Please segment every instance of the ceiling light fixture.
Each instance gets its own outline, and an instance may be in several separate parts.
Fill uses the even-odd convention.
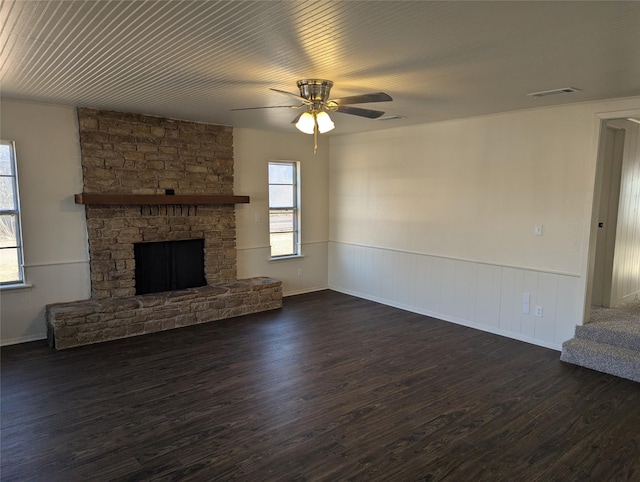
[[[297,129],[306,134],[314,134],[315,130],[315,126],[316,120],[314,116],[311,112],[304,112],[300,117],[295,125]]]
[[[327,112],[321,111],[316,114],[316,120],[319,133],[323,134],[332,130],[335,128],[335,125],[328,114]]]
[[[363,117],[371,119],[375,119],[384,115],[383,111],[357,107],[353,107],[352,104],[357,104],[392,101],[392,97],[383,92],[355,95],[334,99],[329,98],[333,82],[329,80],[317,79],[301,79],[297,83],[299,94],[277,89],[270,90],[293,97],[298,100],[299,105],[287,105],[252,107],[231,109],[235,111],[246,110],[280,108],[304,108],[304,112],[294,118],[292,122],[300,132],[314,135],[314,155],[317,150],[317,140],[318,134],[323,134],[332,130],[335,126],[327,112],[335,112]]]
[[[317,137],[318,133],[323,134],[334,129],[335,125],[326,111],[319,110],[314,107],[300,115],[300,116],[295,125],[297,129],[306,134],[314,134],[314,155],[317,150]]]

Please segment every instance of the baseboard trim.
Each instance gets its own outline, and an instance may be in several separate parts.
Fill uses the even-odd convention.
[[[0,340],[0,346],[7,346],[24,343],[35,341],[46,340],[46,333],[41,334],[31,335],[21,337],[8,339],[4,340]]]
[[[342,293],[376,302],[385,305],[445,321],[512,339],[516,340],[561,352],[562,348],[561,344],[554,343],[525,336],[518,333],[511,332],[484,325],[439,313],[419,309],[415,307],[398,303],[385,299],[341,288],[333,287],[329,287],[329,289]]]
[[[310,293],[332,289],[328,286],[324,286],[326,287],[317,287],[305,289],[283,292],[283,297],[286,297],[298,295]]]
[[[621,298],[622,304],[631,303],[638,301],[640,301],[640,291],[637,291],[624,296]]]

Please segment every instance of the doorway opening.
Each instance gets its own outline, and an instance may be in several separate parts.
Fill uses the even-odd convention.
[[[604,128],[603,136],[604,148],[602,167],[602,175],[598,221],[596,233],[596,248],[591,305],[599,307],[611,307],[612,299],[612,288],[618,213],[621,182],[625,134],[625,129],[617,127],[611,122],[607,122]]]
[[[592,248],[589,277],[590,288],[587,301],[585,321],[589,321],[592,308],[618,308],[640,300],[640,124],[626,117],[603,119],[602,124],[594,196],[592,224],[592,242],[596,245]]]

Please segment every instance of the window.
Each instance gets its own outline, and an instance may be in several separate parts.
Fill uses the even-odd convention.
[[[14,142],[0,141],[0,286],[7,285],[20,284],[24,282],[23,271],[23,262],[20,223],[20,216],[17,173]]]
[[[269,219],[271,254],[272,258],[300,255],[299,242],[299,216],[298,201],[299,197],[298,172],[298,162],[291,162],[279,161],[277,162],[269,162],[268,178],[269,182]]]

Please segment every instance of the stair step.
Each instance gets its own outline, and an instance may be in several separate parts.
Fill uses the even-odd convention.
[[[576,326],[575,335],[576,338],[584,339],[606,344],[613,345],[631,350],[640,351],[640,321],[600,321],[602,322],[589,323],[580,326]]]
[[[640,382],[640,352],[621,347],[581,338],[573,338],[563,343],[562,347],[561,360],[570,363],[624,378],[638,382]]]

